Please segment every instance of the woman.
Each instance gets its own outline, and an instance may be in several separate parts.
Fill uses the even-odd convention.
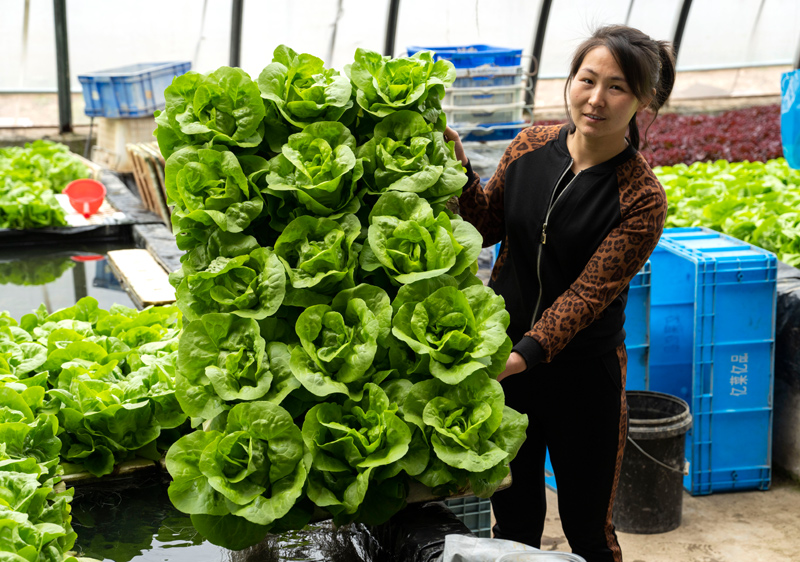
[[[470,180],[459,201],[462,216],[480,229],[486,246],[503,241],[489,284],[504,298],[512,320],[508,332],[515,346],[501,375],[508,405],[530,416],[526,442],[512,464],[513,486],[491,497],[496,520],[495,537],[516,540],[539,548],[546,514],[544,479],[545,451],[548,447],[558,487],[559,514],[572,550],[590,562],[623,559],[611,519],[613,503],[627,431],[627,409],[624,389],[626,368],[624,313],[629,283],[655,249],[664,225],[667,205],[665,192],[640,153],[636,115],[647,108],[657,113],[670,94],[674,80],[674,59],[670,46],[627,26],[610,26],[599,29],[575,51],[564,93],[569,121],[566,125],[524,129],[509,145],[495,173],[484,189],[470,166],[456,132],[448,128],[447,138],[455,141],[457,154],[467,168]]]

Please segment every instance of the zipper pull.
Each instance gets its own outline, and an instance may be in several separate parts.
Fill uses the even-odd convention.
[[[541,236],[541,244],[546,244],[546,231],[547,223],[544,223],[543,226]]]

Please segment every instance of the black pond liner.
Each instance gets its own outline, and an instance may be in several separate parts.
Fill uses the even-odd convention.
[[[302,530],[278,535],[270,535],[258,545],[238,551],[232,551],[210,544],[194,529],[188,516],[177,511],[171,504],[167,495],[169,480],[165,475],[138,476],[76,485],[72,511],[72,524],[78,535],[75,548],[78,555],[116,562],[199,562],[204,561],[239,562],[434,562],[442,555],[446,534],[471,534],[468,528],[440,501],[410,505],[383,525],[370,527],[356,524],[335,528],[330,521],[313,524]]]

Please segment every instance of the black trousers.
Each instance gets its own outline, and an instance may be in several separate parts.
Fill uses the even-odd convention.
[[[624,392],[627,357],[624,345],[597,358],[557,359],[502,380],[507,405],[530,416],[527,438],[511,465],[513,483],[509,488],[495,493],[491,499],[496,521],[494,537],[522,542],[540,548],[546,513],[544,477],[545,448],[549,449],[558,492],[558,507],[563,529],[573,552],[592,562],[621,562],[622,556],[611,519],[613,504],[627,432],[627,406]]]

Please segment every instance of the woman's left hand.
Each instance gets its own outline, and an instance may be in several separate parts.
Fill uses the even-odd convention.
[[[504,370],[498,375],[497,380],[499,382],[509,376],[525,371],[527,368],[526,362],[522,355],[516,352],[512,351],[506,363]]]

